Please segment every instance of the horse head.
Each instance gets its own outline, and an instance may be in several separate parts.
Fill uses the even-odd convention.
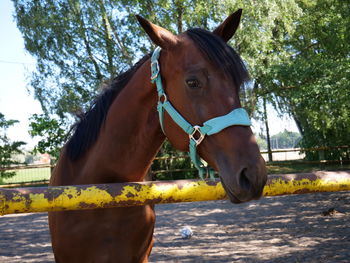
[[[248,116],[241,106],[239,95],[239,89],[250,77],[240,57],[227,43],[235,33],[240,23],[241,9],[230,16],[212,32],[201,29],[191,29],[181,34],[176,35],[165,29],[152,23],[141,17],[137,16],[139,22],[155,45],[162,49],[156,57],[157,61],[156,70],[160,80],[162,92],[158,90],[159,100],[161,105],[169,101],[173,110],[165,110],[160,116],[164,133],[173,146],[179,150],[188,151],[191,146],[191,135],[196,153],[217,171],[227,194],[232,202],[237,203],[258,199],[261,195],[267,179],[266,167],[251,129]],[[188,128],[182,126],[180,122],[188,122]],[[183,121],[176,121],[178,112]],[[172,115],[170,111],[177,111]]]

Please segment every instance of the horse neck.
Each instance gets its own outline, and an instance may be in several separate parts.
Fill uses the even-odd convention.
[[[105,123],[102,127],[97,141],[91,148],[81,162],[78,169],[79,179],[74,183],[104,183],[134,181],[142,181],[146,175],[154,158],[165,138],[161,130],[156,109],[157,99],[156,86],[150,83],[150,61],[148,60],[138,69],[128,83],[114,100],[108,112]]]

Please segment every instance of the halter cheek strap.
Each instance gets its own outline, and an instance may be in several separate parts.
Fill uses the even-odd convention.
[[[199,176],[203,179],[205,175],[209,175],[212,179],[214,176],[214,170],[203,163],[197,152],[197,147],[203,140],[207,136],[218,133],[228,127],[236,125],[245,126],[250,126],[251,122],[247,113],[244,108],[238,108],[234,109],[228,114],[211,119],[203,123],[203,126],[195,125],[191,125],[172,105],[168,100],[162,85],[160,73],[160,68],[158,60],[160,55],[161,48],[157,47],[153,53],[151,60],[151,79],[152,83],[156,83],[159,101],[157,107],[161,127],[164,133],[164,110],[166,111],[177,125],[182,128],[185,133],[189,135],[189,152],[191,160],[199,172]]]

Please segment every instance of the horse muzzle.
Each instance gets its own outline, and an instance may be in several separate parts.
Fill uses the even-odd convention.
[[[218,167],[220,179],[227,194],[227,195],[232,203],[240,203],[258,199],[262,196],[263,190],[267,180],[267,174],[266,170],[265,163],[262,157],[260,158],[257,163],[244,166],[241,166],[237,169],[234,168],[233,165],[227,162],[219,162]]]

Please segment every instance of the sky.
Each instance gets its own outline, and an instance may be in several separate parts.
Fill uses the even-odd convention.
[[[28,143],[27,147],[32,148],[35,142],[28,133],[29,117],[33,114],[42,112],[39,102],[35,101],[32,95],[29,94],[28,88],[28,79],[30,72],[35,69],[35,59],[28,54],[24,48],[24,42],[20,32],[17,28],[12,15],[14,10],[11,0],[0,0],[0,33],[1,37],[0,46],[0,112],[5,115],[5,119],[14,119],[20,121],[8,130],[8,135],[10,139],[24,141]]]
[[[37,141],[30,137],[28,132],[29,126],[29,120],[30,116],[36,113],[42,113],[41,107],[39,102],[35,100],[29,86],[29,81],[31,73],[35,70],[35,59],[25,51],[24,45],[24,41],[20,32],[17,27],[13,17],[14,8],[11,0],[0,0],[0,33],[1,37],[0,46],[0,112],[5,115],[5,119],[14,119],[20,121],[8,130],[8,135],[11,140],[15,141],[23,141],[27,143],[25,148],[29,150],[33,148]],[[271,136],[285,129],[291,131],[298,131],[294,122],[289,117],[279,118],[271,105],[268,105],[268,117]],[[256,133],[260,131],[260,126],[258,122],[253,121],[253,129]]]

